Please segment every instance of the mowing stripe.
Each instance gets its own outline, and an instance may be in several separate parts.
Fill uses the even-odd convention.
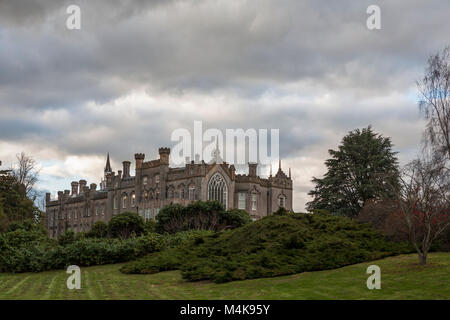
[[[28,276],[26,277],[20,281],[14,286],[6,292],[7,295],[10,294],[17,289],[32,276]]]

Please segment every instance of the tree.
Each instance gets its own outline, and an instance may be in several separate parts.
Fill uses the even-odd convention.
[[[36,196],[33,192],[33,188],[38,180],[39,171],[37,163],[32,157],[27,155],[23,152],[16,155],[17,161],[17,165],[12,171],[13,175],[16,179],[18,183],[22,184],[28,197],[34,201]]]
[[[425,154],[420,158],[413,161],[404,168],[397,191],[396,197],[398,210],[403,218],[408,230],[410,241],[418,253],[420,264],[425,265],[427,260],[427,255],[434,240],[438,238],[450,225],[450,176],[448,168],[444,165],[446,161],[432,155]]]
[[[450,159],[450,46],[448,46],[441,52],[433,55],[429,58],[424,77],[421,81],[417,83],[421,96],[419,103],[419,107],[428,121],[424,137],[426,142],[433,147],[434,152],[440,156],[445,155],[446,159]]]
[[[8,224],[15,221],[22,222],[28,219],[32,219],[36,221],[41,214],[38,208],[34,205],[33,201],[28,198],[25,192],[25,187],[17,181],[15,177],[9,172],[0,174],[0,231],[4,230]]]
[[[327,172],[322,179],[314,177],[312,182],[316,184],[315,189],[309,192],[309,195],[314,197],[312,201],[306,204],[308,211],[326,210],[332,214],[353,217],[357,216],[366,201],[370,199],[379,199],[385,197],[390,185],[398,183],[398,163],[395,152],[393,152],[390,138],[386,138],[374,132],[370,126],[361,130],[357,129],[350,132],[343,139],[337,150],[328,150],[331,157],[325,161]],[[393,197],[393,192],[389,195]]]
[[[114,237],[118,237],[122,239],[129,238],[133,233],[137,236],[144,232],[144,222],[142,218],[137,213],[131,212],[125,212],[117,215],[113,217],[110,221],[108,225],[110,234]]]
[[[88,237],[99,238],[106,238],[108,235],[108,226],[105,222],[101,221],[98,221],[94,223],[91,229],[87,234]]]

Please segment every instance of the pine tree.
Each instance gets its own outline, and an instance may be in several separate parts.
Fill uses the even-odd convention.
[[[306,204],[308,211],[327,211],[333,214],[354,217],[358,215],[365,202],[370,199],[386,199],[394,196],[392,191],[398,184],[399,173],[396,152],[392,152],[392,146],[390,138],[386,138],[374,132],[370,126],[367,128],[354,130],[344,137],[337,150],[328,150],[331,158],[326,160],[325,164],[328,170],[322,179],[314,177],[312,181],[316,184],[315,189],[307,193],[315,199]]]

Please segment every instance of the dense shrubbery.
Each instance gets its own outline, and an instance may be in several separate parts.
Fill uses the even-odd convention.
[[[387,256],[412,251],[408,244],[387,242],[383,235],[366,224],[362,224],[347,218],[321,214],[307,214],[280,212],[276,215],[270,216],[237,229],[219,232],[211,235],[197,236],[194,240],[174,248],[170,248],[159,253],[152,254],[124,266],[120,270],[125,273],[152,273],[173,269],[181,269],[183,278],[192,281],[209,279],[218,282],[283,275],[309,271],[330,269],[365,261],[377,259]]]
[[[68,235],[72,234],[67,232],[63,240],[60,238],[58,243],[50,239],[37,239],[29,232],[19,230],[17,231],[0,234],[0,272],[26,272],[30,271],[35,272],[47,270],[64,268],[69,265],[87,266],[123,262],[128,261],[152,252],[160,250],[165,244],[165,240],[163,236],[155,233],[147,234],[148,235],[123,240],[117,239],[82,238],[77,240]],[[19,246],[17,242],[18,231],[21,233],[26,232],[26,239],[22,236]]]
[[[69,230],[56,240],[48,238],[45,231],[38,225],[31,227],[25,225],[9,225],[10,232],[0,233],[0,272],[36,272],[54,269],[61,269],[73,264],[80,266],[89,266],[130,261],[146,254],[173,247],[193,243],[200,237],[211,234],[211,232],[202,230],[194,230],[171,234],[162,235],[153,232],[149,232],[143,235],[126,239],[94,237],[97,231],[104,236],[105,226],[100,224],[88,233],[75,233]]]
[[[251,219],[247,212],[243,210],[234,209],[226,211],[221,203],[214,201],[198,201],[186,206],[182,206],[178,204],[169,205],[163,208],[156,217],[157,222],[156,229],[159,232],[163,232],[174,233],[189,230],[206,230],[217,231],[239,227],[251,222]]]

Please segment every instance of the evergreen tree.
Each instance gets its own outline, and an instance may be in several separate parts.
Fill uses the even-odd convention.
[[[374,132],[370,126],[367,128],[354,130],[344,137],[337,151],[329,150],[330,158],[324,162],[328,170],[323,179],[315,178],[311,181],[316,184],[315,189],[307,193],[315,198],[307,204],[308,211],[325,210],[333,214],[351,217],[357,216],[367,200],[371,199],[392,198],[394,194],[391,190],[398,185],[398,163],[395,152],[393,152],[390,138],[386,138]]]

